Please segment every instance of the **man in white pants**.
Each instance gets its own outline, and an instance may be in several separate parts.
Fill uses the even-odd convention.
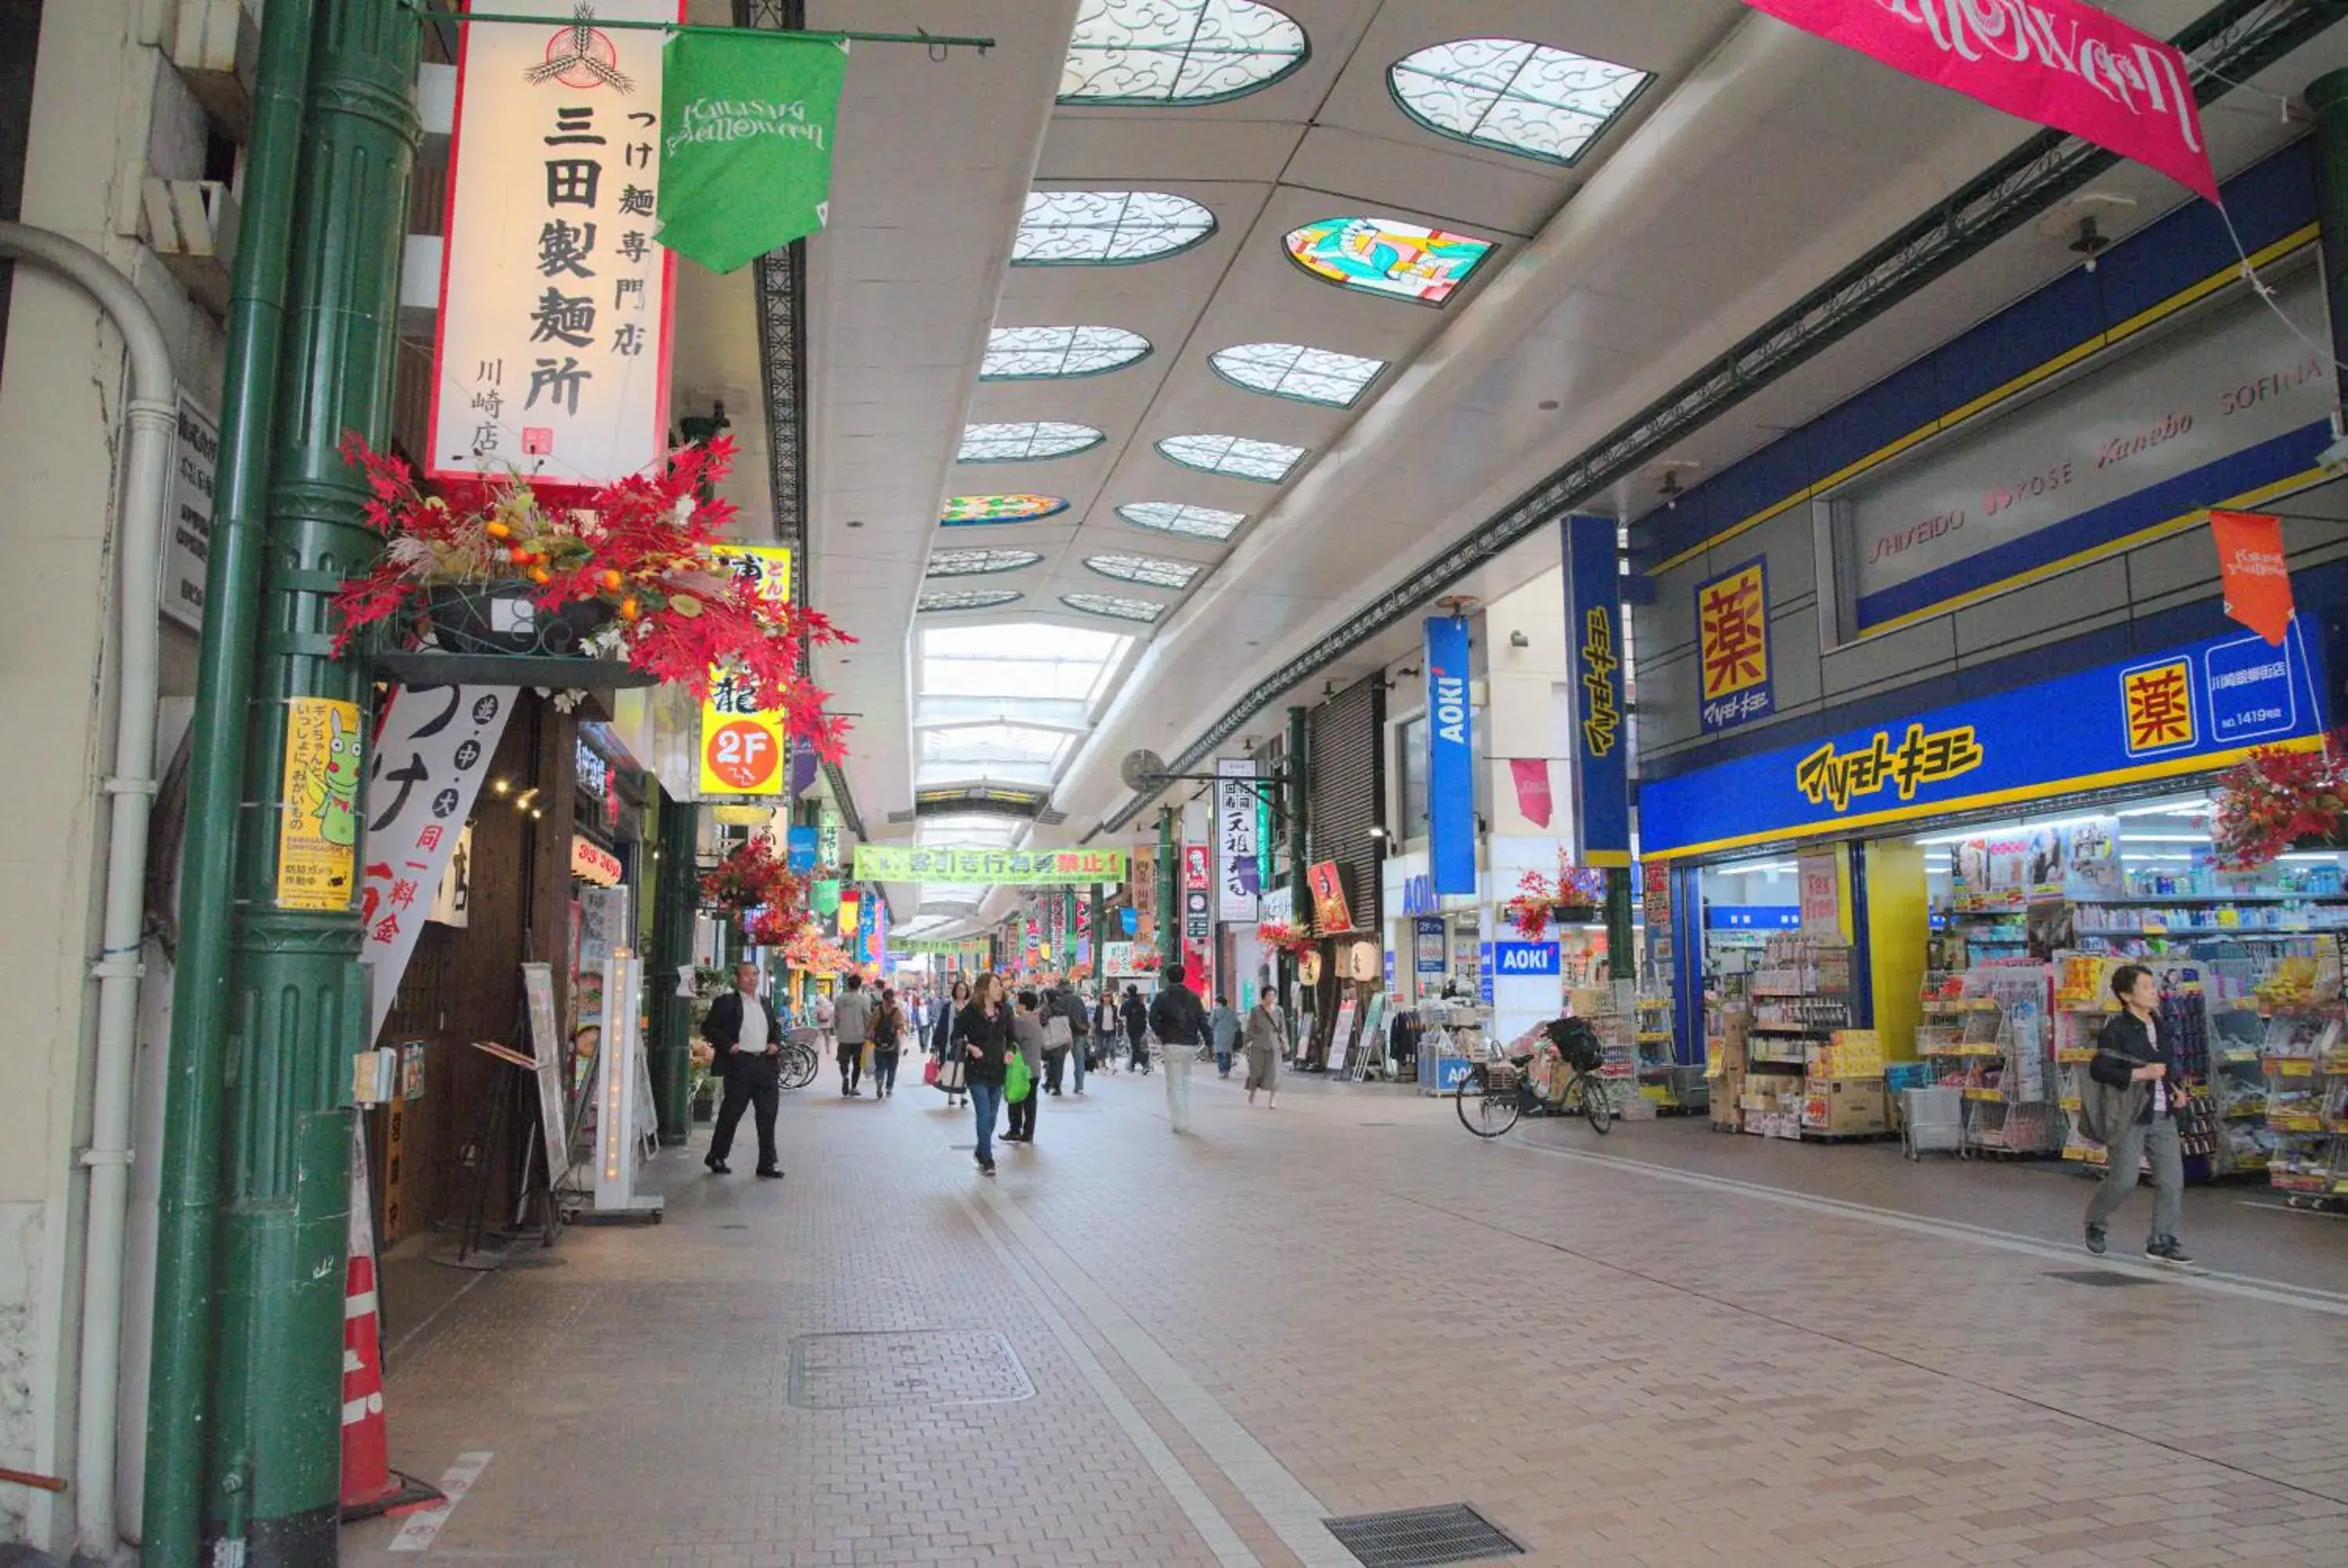
[[[1164,985],[1149,1007],[1149,1025],[1163,1048],[1169,1117],[1173,1131],[1179,1133],[1189,1131],[1189,1074],[1200,1045],[1204,1041],[1207,1023],[1204,1009],[1194,992],[1186,985],[1184,967],[1176,964],[1164,970]]]

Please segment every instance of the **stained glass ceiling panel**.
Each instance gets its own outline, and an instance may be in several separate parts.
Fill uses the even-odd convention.
[[[1021,569],[1044,560],[1043,555],[1036,551],[1003,548],[955,548],[932,550],[925,575],[932,579],[990,574]]]
[[[1443,304],[1495,249],[1491,242],[1398,221],[1352,216],[1322,220],[1290,232],[1282,242],[1291,260],[1314,276],[1344,287],[1433,305]]]
[[[1507,38],[1472,38],[1437,45],[1407,56],[1389,68],[1389,87],[1404,112],[1432,130],[1473,144],[1559,164],[1572,164],[1653,78],[1648,73],[1531,42]]]
[[[1081,612],[1136,622],[1153,623],[1161,617],[1168,607],[1161,602],[1116,595],[1077,593],[1063,595],[1062,602],[1069,608]]]
[[[1152,352],[1148,339],[1122,328],[1091,325],[996,328],[991,331],[981,373],[982,381],[1010,381],[1086,376],[1105,374],[1137,362]]]
[[[1305,448],[1215,433],[1171,436],[1159,441],[1156,448],[1168,459],[1187,467],[1267,483],[1282,483],[1305,455]]]
[[[1248,389],[1296,401],[1337,407],[1350,407],[1387,364],[1385,361],[1293,343],[1261,343],[1241,344],[1219,351],[1210,356],[1210,365],[1225,379]]]
[[[1078,424],[1045,421],[970,425],[966,426],[957,460],[968,463],[998,463],[1050,459],[1083,452],[1101,444],[1106,439],[1101,430]]]
[[[1204,568],[1178,560],[1126,554],[1111,554],[1086,558],[1084,564],[1097,574],[1120,580],[1171,589],[1185,589]]]
[[[1015,602],[1025,597],[1021,592],[1009,590],[950,590],[924,593],[917,600],[917,612],[927,613],[974,610],[999,607]]]
[[[1184,197],[1162,192],[1109,190],[1032,191],[1027,198],[1012,258],[1014,265],[1119,264],[1144,261],[1175,254],[1204,241],[1215,231],[1215,218],[1207,208]]]
[[[1171,502],[1142,502],[1118,506],[1115,511],[1124,520],[1135,526],[1149,529],[1217,540],[1229,540],[1246,521],[1246,514]]]
[[[1289,15],[1256,0],[1084,0],[1065,65],[1059,97],[1063,103],[1131,105],[1170,103],[1199,105],[1230,100],[1277,82],[1302,64],[1309,52],[1304,32]]]
[[[1070,503],[1064,497],[1035,494],[1001,494],[994,495],[965,495],[948,497],[942,510],[941,523],[949,527],[980,526],[1035,521],[1066,511]]]

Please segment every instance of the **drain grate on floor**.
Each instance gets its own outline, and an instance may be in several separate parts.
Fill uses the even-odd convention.
[[[1330,1532],[1366,1568],[1412,1568],[1527,1554],[1525,1546],[1465,1503],[1323,1521]]]
[[[2046,1277],[2072,1284],[2095,1287],[2117,1287],[2152,1285],[2158,1282],[2146,1277],[2104,1270],[2083,1270],[2079,1271],[2050,1271]]]
[[[845,1409],[883,1406],[946,1406],[1021,1401],[1036,1392],[1009,1341],[997,1331],[932,1330],[901,1332],[855,1332],[801,1336],[791,1342],[788,1399],[792,1406],[808,1409]]]

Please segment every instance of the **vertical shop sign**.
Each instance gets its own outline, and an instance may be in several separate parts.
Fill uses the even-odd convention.
[[[1205,946],[1210,937],[1212,921],[1213,855],[1210,845],[1193,843],[1183,845],[1184,882],[1183,914],[1187,974],[1193,989],[1201,989],[1206,982]]]
[[[815,868],[818,856],[818,830],[811,826],[792,826],[788,829],[787,845],[788,868],[792,874],[806,876]]]
[[[1131,908],[1127,912],[1134,917],[1128,927],[1128,932],[1145,947],[1156,945],[1156,886],[1159,872],[1154,841],[1137,845],[1132,852]]]
[[[1704,733],[1717,733],[1774,712],[1774,691],[1770,668],[1766,560],[1756,559],[1700,584],[1694,591],[1701,682],[1700,720]]]
[[[1464,619],[1447,615],[1425,621],[1425,667],[1427,684],[1428,810],[1431,874],[1437,893],[1472,895],[1476,892],[1476,822],[1474,805],[1472,719],[1470,702],[1468,626]]]
[[[274,904],[285,909],[343,910],[350,906],[358,829],[358,793],[364,753],[359,710],[355,703],[315,697],[289,698],[282,778],[283,807],[280,821]]]
[[[1261,886],[1257,823],[1258,792],[1251,783],[1256,766],[1251,759],[1219,759],[1215,769],[1222,782],[1218,784],[1217,832],[1220,869],[1220,918],[1228,924],[1256,921]]]
[[[783,793],[788,744],[786,715],[780,711],[757,707],[754,683],[723,670],[713,669],[700,719],[700,794],[709,795],[780,796]],[[778,607],[789,603],[792,574],[791,550],[779,547],[718,546],[709,551],[722,569],[739,580],[759,604]]]
[[[360,957],[372,969],[370,1044],[382,1031],[426,918],[434,915],[431,890],[439,888],[469,838],[469,818],[488,765],[508,723],[518,689],[506,687],[430,685],[396,688],[386,702],[366,793],[365,853],[359,897],[365,938]]]
[[[169,494],[160,604],[161,614],[191,630],[201,632],[204,608],[204,588],[212,528],[220,436],[216,418],[183,393],[179,399],[174,467]]]
[[[2270,646],[2281,646],[2295,611],[2294,596],[2283,544],[2281,518],[2275,515],[2211,511],[2209,521],[2220,564],[2224,613],[2260,635]]]
[[[1802,852],[1797,857],[1797,896],[1802,934],[1832,939],[1840,937],[1838,849],[1828,848]]]
[[[1439,917],[1419,917],[1414,922],[1415,973],[1423,976],[1445,974],[1448,965],[1447,921]]]
[[[463,28],[435,360],[427,474],[436,478],[491,477],[521,469],[551,486],[593,487],[646,469],[666,450],[674,260],[653,238],[659,194],[664,37],[660,31],[597,27],[593,21],[680,23],[685,0],[597,0],[592,12],[572,0],[498,0],[498,13],[545,16],[546,26],[502,25]]]
[[[832,808],[827,804],[822,811],[818,837],[818,863],[820,867],[836,870],[841,864],[841,822]]]
[[[1625,675],[1622,655],[1618,523],[1610,518],[1576,515],[1560,523],[1567,615],[1567,641],[1573,680],[1573,718],[1569,737],[1572,753],[1574,861],[1579,865],[1601,869],[1630,866],[1628,738],[1623,721]]]

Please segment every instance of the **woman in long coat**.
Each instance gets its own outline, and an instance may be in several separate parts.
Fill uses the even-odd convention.
[[[935,1008],[928,1044],[930,1055],[940,1062],[941,1070],[937,1086],[948,1095],[948,1109],[959,1108],[964,1101],[967,1062],[953,1047],[955,1016],[971,999],[971,989],[967,980],[958,979],[953,985],[950,1002]]]
[[[1262,993],[1247,1015],[1243,1027],[1244,1047],[1248,1068],[1246,1082],[1249,1102],[1252,1104],[1259,1089],[1268,1092],[1267,1109],[1276,1105],[1278,1065],[1285,1034],[1284,1020],[1268,992]]]

